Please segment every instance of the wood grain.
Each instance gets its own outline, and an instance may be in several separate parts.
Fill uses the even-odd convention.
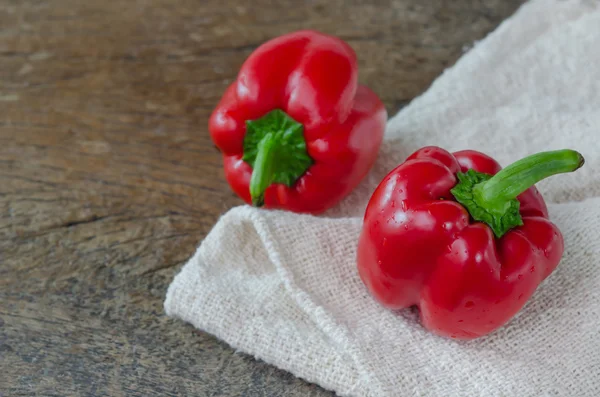
[[[522,1],[492,0],[388,0],[384,1],[332,0],[297,1],[293,0],[131,0],[2,0],[0,6],[0,396],[326,396],[332,394],[229,348],[214,338],[164,315],[162,304],[168,284],[220,215],[240,201],[230,192],[221,172],[220,158],[209,139],[206,126],[209,114],[244,60],[256,46],[277,35],[306,27],[344,37],[359,54],[361,80],[381,95],[391,115],[421,92],[469,46],[514,12]]]

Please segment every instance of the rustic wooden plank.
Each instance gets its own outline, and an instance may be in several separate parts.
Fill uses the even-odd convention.
[[[311,28],[341,36],[358,51],[362,80],[380,94],[391,114],[427,88],[433,79],[456,60],[473,41],[483,37],[519,6],[520,0],[471,0],[443,1],[393,0],[371,1],[316,0],[306,1],[284,0],[139,0],[135,1],[99,0],[6,0],[0,4],[0,363],[0,395],[87,396],[324,396],[332,394],[237,352],[214,338],[164,316],[162,304],[168,284],[222,212],[240,203],[223,181],[219,155],[208,138],[206,124],[210,112],[248,54],[264,40],[295,29]]]

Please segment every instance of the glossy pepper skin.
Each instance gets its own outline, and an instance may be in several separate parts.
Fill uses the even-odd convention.
[[[354,51],[340,39],[313,31],[300,31],[278,37],[258,47],[244,63],[235,81],[230,85],[210,118],[209,127],[212,140],[222,152],[226,177],[232,189],[244,200],[255,205],[306,213],[319,213],[333,206],[357,186],[374,163],[382,140],[387,114],[381,101],[370,89],[357,83],[358,68]]]
[[[392,309],[400,309],[416,305],[419,309],[423,326],[436,334],[461,339],[473,339],[490,333],[509,321],[524,305],[542,281],[552,273],[560,261],[564,249],[562,233],[548,218],[548,212],[544,200],[533,185],[518,196],[522,225],[511,228],[498,239],[488,224],[474,221],[466,207],[457,202],[451,190],[458,184],[457,174],[471,169],[492,176],[502,169],[497,162],[483,153],[467,150],[452,154],[438,147],[425,147],[412,154],[406,161],[388,174],[372,195],[364,217],[364,224],[358,245],[357,262],[360,276],[372,295],[383,305]],[[583,165],[583,159],[577,154],[571,161],[571,171]]]

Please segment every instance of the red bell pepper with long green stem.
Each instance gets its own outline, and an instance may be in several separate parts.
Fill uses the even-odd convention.
[[[257,48],[244,63],[235,81],[230,85],[210,119],[209,128],[213,141],[223,154],[226,177],[233,190],[248,203],[269,208],[279,208],[298,212],[319,213],[333,206],[356,187],[374,163],[382,140],[387,114],[381,101],[370,89],[357,83],[358,70],[355,52],[339,38],[312,31],[300,31],[276,38]]]
[[[484,154],[474,151],[463,151],[452,154],[438,147],[426,147],[419,150],[387,175],[374,192],[367,207],[358,246],[357,263],[360,276],[374,297],[389,309],[401,309],[415,305],[419,308],[423,326],[437,334],[462,339],[472,339],[492,332],[510,320],[524,305],[542,281],[552,273],[560,261],[564,249],[561,231],[549,220],[546,204],[533,184],[552,175],[574,171],[583,165],[583,156],[571,150],[538,153],[516,162],[502,170],[496,161]]]

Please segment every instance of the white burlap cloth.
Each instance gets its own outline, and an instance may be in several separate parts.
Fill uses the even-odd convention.
[[[231,346],[344,396],[600,396],[600,48],[600,7],[596,1],[534,0],[521,9],[435,81],[429,90],[390,120],[380,160],[364,184],[339,206],[320,218],[238,206],[223,216],[170,286],[165,303],[166,312],[220,338]],[[566,251],[559,267],[541,286],[519,314],[501,330],[475,341],[459,342],[434,336],[420,326],[417,313],[409,309],[396,314],[383,309],[372,299],[358,277],[355,265],[355,249],[363,212],[370,193],[383,176],[415,149],[432,143],[450,150],[479,149],[495,157],[504,165],[537,151],[569,147],[583,152],[587,164],[574,174],[556,176],[537,185],[549,203],[551,217],[565,235]]]

